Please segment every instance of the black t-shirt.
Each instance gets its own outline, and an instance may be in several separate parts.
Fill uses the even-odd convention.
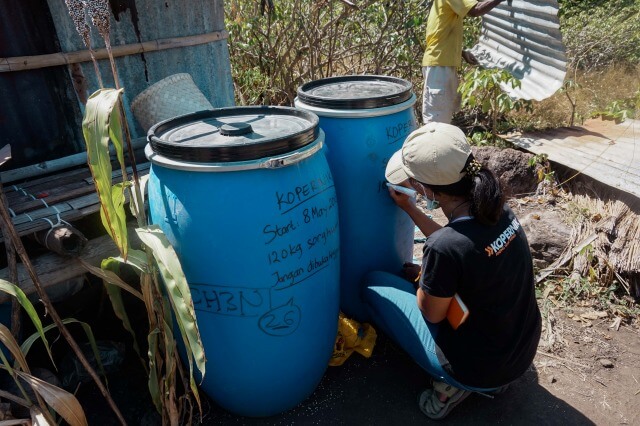
[[[502,386],[521,376],[531,364],[535,355],[541,332],[541,319],[535,296],[532,259],[525,234],[511,209],[506,205],[497,226],[484,226],[474,219],[456,221],[435,232],[426,239],[420,285],[428,294],[438,297],[451,297],[457,292],[470,311],[468,318],[457,330],[453,330],[446,319],[440,323],[438,335],[434,337],[437,345],[450,365],[442,364],[454,378],[466,385],[485,388]]]

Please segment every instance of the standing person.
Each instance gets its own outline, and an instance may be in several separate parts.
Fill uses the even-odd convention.
[[[408,195],[390,189],[390,195],[398,206],[404,210],[427,237],[421,267],[405,263],[405,278],[384,272],[372,272],[365,277],[364,297],[374,323],[409,354],[424,369],[433,377],[433,389],[427,389],[419,395],[419,408],[431,419],[443,418],[472,392],[489,393],[500,391],[526,371],[533,361],[541,333],[541,318],[535,297],[532,259],[526,237],[512,210],[504,203],[500,185],[494,174],[475,160],[463,132],[457,127],[443,123],[429,123],[410,134],[400,150],[387,162],[386,177],[390,183],[412,187],[426,199],[426,209],[441,209],[450,222],[444,227],[431,220]],[[469,317],[456,330],[447,320],[447,311],[456,293],[468,307]]]
[[[504,0],[488,0],[479,2],[475,0],[434,0],[428,16],[426,34],[426,47],[422,62],[422,69],[424,84],[422,114],[424,123],[433,122],[441,122],[450,123],[453,115],[460,107],[460,97],[457,92],[458,84],[457,69],[461,64],[463,41],[463,20],[465,16],[481,16],[487,13]],[[465,52],[465,60],[473,65],[477,63],[471,54]]]

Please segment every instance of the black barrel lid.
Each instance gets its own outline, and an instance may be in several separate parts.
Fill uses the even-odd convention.
[[[189,162],[233,162],[254,160],[288,153],[305,146],[316,140],[319,134],[318,117],[313,113],[290,107],[278,107],[260,106],[258,107],[233,107],[202,111],[177,117],[163,121],[153,126],[148,132],[147,138],[154,152],[170,159]]]
[[[309,82],[299,87],[297,91],[298,99],[306,105],[331,109],[363,109],[378,108],[396,105],[404,102],[410,99],[412,95],[412,87],[410,82],[399,78],[373,75],[349,75],[351,76],[332,77]]]

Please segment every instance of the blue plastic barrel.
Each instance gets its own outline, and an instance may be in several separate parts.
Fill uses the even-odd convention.
[[[341,308],[345,314],[361,321],[370,320],[360,294],[362,277],[369,271],[378,270],[400,273],[404,261],[412,261],[414,226],[409,217],[394,204],[388,193],[384,174],[387,162],[394,152],[400,149],[407,135],[418,127],[413,106],[416,99],[409,82],[394,77],[358,75],[322,79],[301,85],[295,103],[296,107],[313,112],[320,117],[320,127],[326,134],[327,156],[335,181],[340,209],[341,241]]]
[[[151,221],[161,227],[178,253],[192,294],[207,361],[202,389],[223,408],[240,415],[258,417],[272,415],[294,407],[313,392],[326,370],[335,342],[339,309],[339,219],[334,181],[323,149],[324,134],[319,129],[317,116],[301,110],[283,107],[238,107],[199,112],[162,122],[150,129],[145,153],[152,163],[148,187]]]

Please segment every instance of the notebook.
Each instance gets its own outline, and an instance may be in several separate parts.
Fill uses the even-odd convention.
[[[469,314],[469,310],[457,293],[456,293],[452,299],[447,312],[447,319],[454,330],[458,329],[459,326],[464,323],[467,318]]]

